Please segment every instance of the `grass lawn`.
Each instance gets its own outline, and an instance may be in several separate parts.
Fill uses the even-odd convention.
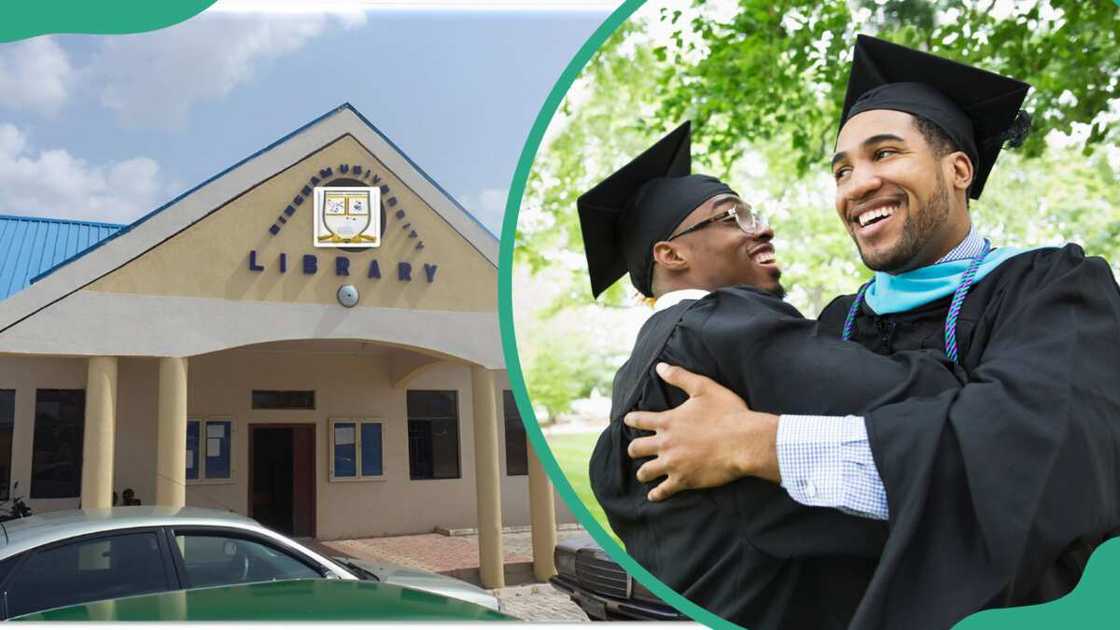
[[[547,441],[565,476],[583,503],[603,528],[613,536],[602,509],[596,500],[591,489],[588,471],[589,460],[600,432],[583,433],[561,434],[546,436]]]

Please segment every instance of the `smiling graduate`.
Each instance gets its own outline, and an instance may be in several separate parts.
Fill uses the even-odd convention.
[[[960,373],[941,353],[920,351],[883,358],[855,344],[815,335],[815,323],[784,302],[771,230],[750,205],[716,177],[690,173],[689,127],[686,123],[577,200],[593,293],[599,295],[626,274],[643,296],[656,298],[654,313],[641,330],[630,358],[614,378],[611,423],[599,439],[590,462],[591,485],[612,526],[632,556],[673,589],[728,620],[752,628],[845,628],[870,580],[886,536],[883,522],[798,504],[776,483],[776,463],[744,471],[762,478],[745,478],[712,490],[687,493],[661,504],[646,499],[654,484],[635,479],[640,462],[629,458],[628,447],[639,434],[623,424],[622,417],[632,410],[662,410],[684,402],[684,392],[666,386],[656,372],[657,362],[670,362],[721,380],[757,409],[810,413],[857,413],[914,396],[932,396],[960,387]],[[748,441],[774,427],[745,424],[713,438]],[[858,361],[860,371],[847,369]]]
[[[861,513],[890,527],[880,563],[853,618],[851,628],[946,628],[979,609],[1044,602],[1065,594],[1077,584],[1091,551],[1120,527],[1120,293],[1108,264],[1072,243],[1059,248],[996,248],[973,229],[967,200],[979,198],[1004,142],[1021,140],[1030,120],[1019,110],[1029,88],[1026,83],[862,35],[857,42],[833,163],[838,215],[874,276],[856,295],[838,297],[820,314],[819,332],[890,357],[920,349],[937,352],[963,370],[964,386],[877,407],[861,414],[837,417],[786,407],[744,410],[725,388],[682,372],[669,379],[695,395],[679,409],[661,414],[631,414],[630,426],[657,429],[659,435],[632,443],[631,454],[657,457],[637,476],[648,480],[652,469],[662,480],[652,497],[660,499],[736,479],[761,461],[776,457],[781,485],[797,503]],[[774,432],[734,440],[725,432],[744,425],[775,426]],[[777,388],[801,383],[777,371],[768,381]],[[856,358],[839,372],[861,371],[866,364]]]

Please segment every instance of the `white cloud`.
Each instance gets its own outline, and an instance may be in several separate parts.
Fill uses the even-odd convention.
[[[0,45],[0,106],[38,110],[49,115],[58,111],[68,98],[73,69],[65,51],[50,37],[37,37],[31,39]]]
[[[124,123],[156,127],[180,126],[193,105],[220,100],[237,87],[250,81],[259,66],[298,50],[324,31],[330,20],[324,15],[302,16],[276,16],[263,19],[259,16],[218,14],[202,16],[168,28],[149,33],[107,38],[89,66],[83,69],[84,77],[104,106],[117,112]],[[348,27],[361,23],[351,18],[342,21]]]
[[[129,223],[164,201],[169,191],[157,163],[146,156],[100,165],[92,165],[62,149],[34,150],[25,133],[10,124],[0,124],[0,212],[14,214]]]
[[[475,217],[495,233],[500,231],[508,193],[507,189],[488,188],[475,193],[465,194],[458,197],[459,202]]]
[[[312,4],[304,0],[220,0],[209,8],[206,12],[243,13],[273,13],[316,14],[324,12],[341,13],[351,13],[371,11],[463,11],[478,12],[482,11],[525,12],[587,11],[610,12],[618,7],[620,0],[320,0]]]

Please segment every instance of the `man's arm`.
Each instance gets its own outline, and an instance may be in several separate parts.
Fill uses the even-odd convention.
[[[781,416],[752,412],[738,395],[712,380],[679,367],[659,364],[656,371],[666,383],[684,391],[690,399],[675,409],[659,413],[631,412],[624,421],[633,428],[656,432],[654,436],[632,440],[628,453],[632,458],[655,457],[638,469],[638,481],[649,482],[665,477],[647,496],[652,501],[662,501],[683,490],[716,487],[749,475],[781,484],[793,499],[805,506],[836,508],[853,515],[886,520],[888,511],[885,492],[871,453],[862,416]]]
[[[926,396],[961,387],[963,372],[938,352],[917,351],[882,357],[854,343],[816,334],[816,324],[778,300],[736,289],[719,291],[704,302],[710,316],[683,331],[717,368],[710,373],[728,388],[678,370],[670,370],[662,378],[668,385],[686,392],[693,397],[678,409],[662,412],[663,423],[643,423],[648,414],[630,414],[631,426],[659,432],[655,437],[636,440],[631,446],[632,457],[657,456],[642,470],[642,481],[668,476],[649,496],[660,501],[684,489],[713,487],[747,474],[776,482],[782,477],[790,495],[806,506],[837,507],[849,513],[885,520],[887,512],[880,483],[859,417],[841,417],[824,422],[788,415],[779,422],[777,414],[851,414],[917,396]],[[744,395],[755,410],[775,413],[754,414],[734,392]],[[743,448],[746,443],[770,444],[770,449]],[[729,439],[739,431],[744,437]]]
[[[860,416],[812,416],[782,415],[779,420],[775,443],[782,485],[794,500],[804,505],[841,509],[845,513],[884,521],[888,519],[889,512],[885,489],[872,455],[864,418]]]

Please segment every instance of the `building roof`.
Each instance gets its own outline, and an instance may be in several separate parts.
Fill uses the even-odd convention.
[[[5,215],[0,216],[0,301],[38,281],[94,250],[99,246],[138,227],[190,195],[241,166],[285,143],[321,122],[344,112],[351,113],[398,154],[407,164],[477,228],[474,232],[490,243],[478,250],[496,266],[497,236],[407,155],[398,146],[351,105],[347,102],[318,117],[155,209],[128,225]],[[20,224],[26,221],[37,225],[31,233],[28,227]],[[68,232],[64,239],[55,232],[59,229]],[[478,249],[479,244],[469,237],[468,241]],[[15,230],[8,234],[9,220]],[[38,240],[41,231],[43,240]]]
[[[121,230],[124,226],[116,224],[20,216],[0,215],[0,301],[28,286],[32,278],[87,249]]]
[[[356,339],[418,349],[494,369],[504,369],[495,299],[474,309],[444,308],[416,309],[401,301],[405,308],[371,305],[349,309],[344,315],[328,290],[321,301],[300,302],[242,299],[225,285],[207,285],[195,294],[121,293],[86,289],[185,232],[265,182],[340,141],[355,143],[350,150],[367,152],[395,181],[392,186],[418,200],[435,221],[482,257],[470,263],[480,274],[470,282],[492,282],[497,270],[499,240],[421,171],[351,106],[340,106],[110,235],[31,278],[30,285],[0,301],[0,353],[81,356],[194,356],[247,345],[298,339]],[[249,259],[233,251],[240,267]]]

